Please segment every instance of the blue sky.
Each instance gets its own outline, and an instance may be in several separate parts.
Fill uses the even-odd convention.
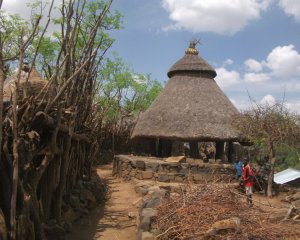
[[[124,29],[113,33],[116,41],[111,50],[117,52],[135,71],[140,73],[151,74],[153,78],[161,82],[167,82],[167,70],[183,56],[190,40],[195,38],[201,39],[201,43],[198,47],[201,56],[209,62],[216,70],[218,75],[216,79],[217,83],[238,109],[244,109],[250,106],[249,95],[258,102],[267,102],[272,103],[276,99],[281,101],[285,95],[286,104],[291,110],[300,112],[300,0],[114,0],[112,8],[120,11],[124,16]],[[24,8],[25,3],[15,0],[4,0],[4,6],[8,11],[21,13],[26,15]]]
[[[113,34],[116,39],[113,49],[136,71],[143,73],[151,73],[152,77],[162,82],[168,81],[166,73],[171,66],[183,56],[189,41],[194,38],[201,39],[202,44],[198,48],[201,56],[209,62],[216,70],[218,74],[216,81],[225,93],[239,109],[246,109],[250,104],[248,93],[255,101],[272,103],[275,99],[282,101],[284,95],[288,107],[294,111],[300,111],[300,0],[294,0],[150,0],[115,0],[112,8],[121,11],[124,16],[124,29]]]

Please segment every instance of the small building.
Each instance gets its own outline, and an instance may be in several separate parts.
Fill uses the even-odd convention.
[[[232,125],[232,121],[239,113],[235,107],[219,87],[214,79],[217,75],[215,70],[202,58],[198,54],[196,47],[196,41],[191,43],[184,56],[171,67],[167,74],[169,79],[165,87],[149,108],[143,113],[141,113],[132,134],[132,139],[141,140],[156,140],[156,155],[162,155],[166,156],[170,155],[171,148],[174,141],[189,142],[192,152],[196,152],[190,156],[197,159],[196,147],[198,151],[198,142],[216,142],[216,154],[215,158],[224,159],[224,142],[232,143],[238,140],[239,135]],[[161,149],[166,149],[163,154]]]

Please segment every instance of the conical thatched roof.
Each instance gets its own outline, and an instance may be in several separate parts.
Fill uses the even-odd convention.
[[[238,140],[238,134],[231,125],[232,118],[240,113],[237,110],[215,82],[216,71],[204,60],[198,56],[198,51],[194,48],[190,46],[183,58],[173,65],[168,73],[170,78],[164,89],[159,95],[147,111],[141,114],[133,131],[132,138],[162,138],[175,140],[188,141],[194,140],[201,141]]]
[[[26,85],[28,97],[29,96],[37,96],[47,83],[41,76],[38,72],[35,67],[32,67],[32,70],[29,77],[28,81],[26,83],[26,79],[28,74],[29,73],[22,71],[21,76],[19,87],[19,95],[18,93],[19,99],[22,99],[24,94],[24,89]],[[15,82],[17,78],[16,74],[11,77],[11,78],[7,80],[4,86],[4,91],[3,96],[4,94],[3,100],[6,101],[10,101],[13,93],[15,89]],[[44,91],[46,90],[45,88]]]

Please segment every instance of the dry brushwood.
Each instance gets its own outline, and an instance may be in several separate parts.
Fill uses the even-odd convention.
[[[183,203],[182,196],[171,197],[161,204],[158,209],[158,215],[155,220],[154,226],[160,233],[157,239],[163,240],[172,239],[230,239],[234,240],[243,239],[267,240],[280,239],[287,239],[287,237],[300,237],[300,232],[295,222],[270,223],[269,218],[270,213],[265,212],[257,206],[251,207],[240,197],[233,193],[229,188],[225,186],[208,185],[203,187],[196,187],[185,194]],[[216,233],[210,238],[205,235],[212,227],[215,223],[230,219],[239,219],[241,228],[237,231],[225,230]]]

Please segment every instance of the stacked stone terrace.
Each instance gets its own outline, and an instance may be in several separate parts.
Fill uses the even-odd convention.
[[[224,164],[219,161],[210,160],[210,163],[205,163],[201,160],[182,157],[171,157],[167,159],[149,157],[126,155],[115,155],[114,162],[113,173],[126,180],[132,180],[136,179],[141,180],[151,180],[160,182],[197,183],[220,182],[231,182],[235,177],[234,169],[232,164]]]

